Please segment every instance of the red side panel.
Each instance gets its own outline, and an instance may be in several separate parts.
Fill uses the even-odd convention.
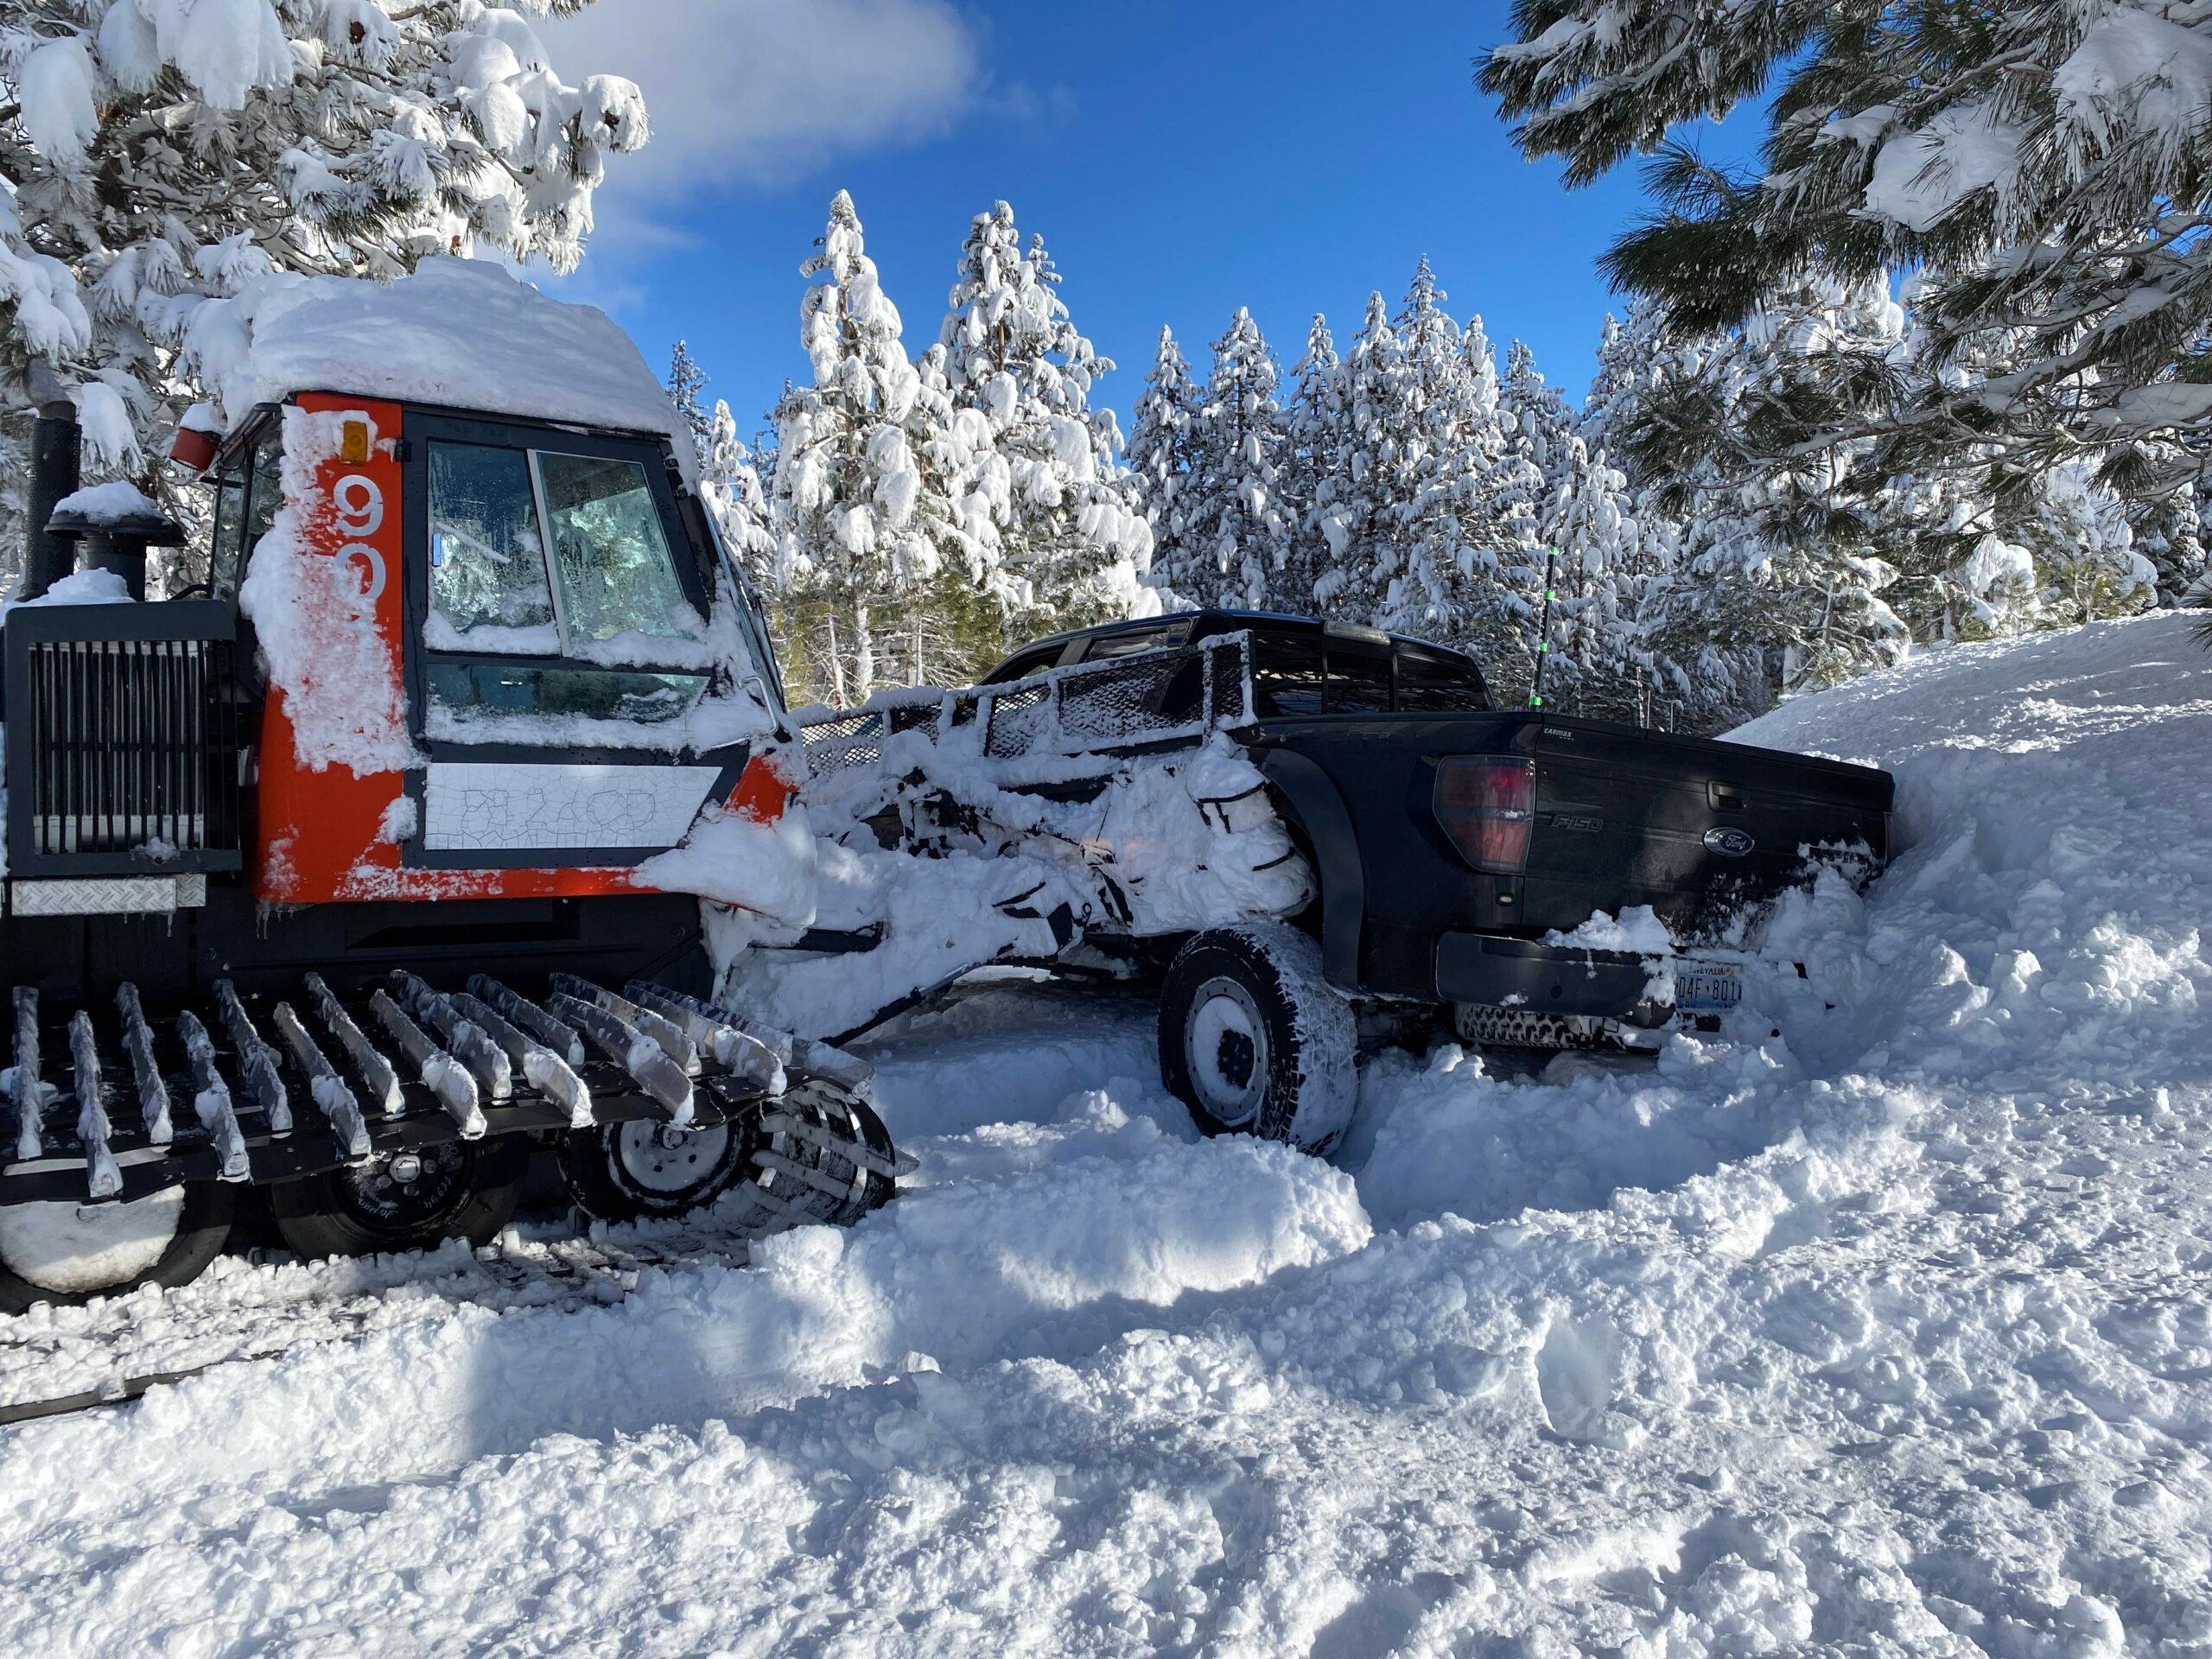
[[[385,678],[369,699],[358,677],[337,686],[319,677],[312,652],[293,665],[290,683],[271,686],[261,732],[258,843],[254,874],[257,895],[267,903],[289,905],[368,900],[590,896],[645,891],[626,868],[436,870],[403,868],[396,834],[410,837],[417,828],[403,805],[407,763],[365,770],[328,757],[302,740],[302,728],[325,729],[361,702],[372,701],[404,710],[403,470],[394,448],[402,434],[403,410],[394,404],[307,393],[296,400],[297,418],[288,410],[286,497],[305,556],[336,561],[331,579],[295,582],[290,591],[336,613],[317,620],[354,643],[362,629],[373,634],[372,678]],[[749,763],[729,804],[749,817],[769,822],[782,817],[792,788],[770,756]],[[368,429],[346,441],[345,428],[355,422]]]
[[[311,460],[297,453],[308,437],[308,425],[286,411],[286,506],[305,554],[340,562],[329,583],[307,580],[291,585],[293,593],[328,600],[341,613],[321,620],[334,629],[372,629],[390,677],[388,694],[403,709],[402,468],[395,455],[403,413],[396,404],[308,394],[296,400],[300,413],[360,421],[367,427],[365,444],[352,461],[320,430],[315,448],[333,452]],[[399,770],[358,772],[348,764],[302,758],[298,726],[323,723],[305,708],[322,697],[359,698],[359,686],[319,683],[309,662],[290,684],[272,685],[264,713],[260,753],[258,897],[280,905],[326,902],[344,895],[364,863],[397,865],[397,848],[380,841],[385,814],[404,792]],[[259,625],[265,634],[276,625],[264,617]]]

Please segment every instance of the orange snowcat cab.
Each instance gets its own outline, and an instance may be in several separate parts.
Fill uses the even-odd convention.
[[[698,897],[657,887],[654,861],[725,816],[772,824],[787,810],[798,767],[761,613],[702,508],[681,428],[633,346],[600,314],[546,300],[496,269],[447,262],[388,288],[323,279],[238,303],[251,351],[224,385],[253,398],[216,443],[188,432],[215,499],[205,580],[159,601],[18,604],[5,616],[6,886],[13,1067],[0,1165],[0,1311],[190,1277],[221,1247],[238,1191],[262,1188],[284,1243],[304,1255],[384,1250],[495,1234],[514,1211],[533,1148],[557,1150],[575,1203],[603,1219],[674,1214],[715,1199],[739,1235],[809,1221],[849,1222],[891,1193],[896,1156],[865,1101],[866,1068],[847,1056],[757,1027],[715,1000]],[[53,528],[141,590],[149,525],[108,521],[48,478]],[[709,891],[741,900],[742,869],[719,871]],[[733,842],[763,858],[787,842],[759,834]]]

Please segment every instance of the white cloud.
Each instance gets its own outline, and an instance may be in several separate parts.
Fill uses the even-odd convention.
[[[653,136],[643,152],[610,159],[607,184],[600,194],[601,222],[635,204],[651,211],[728,184],[774,184],[855,150],[931,137],[949,129],[967,109],[982,77],[981,50],[971,29],[947,0],[597,0],[577,15],[538,24],[559,74],[572,83],[594,72],[625,75],[639,83],[646,97]]]

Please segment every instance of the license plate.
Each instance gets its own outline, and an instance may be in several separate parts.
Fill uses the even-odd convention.
[[[1724,966],[1705,965],[1695,968],[1677,969],[1675,976],[1676,1010],[1685,1013],[1716,1013],[1736,1007],[1742,999],[1742,985],[1733,968]]]

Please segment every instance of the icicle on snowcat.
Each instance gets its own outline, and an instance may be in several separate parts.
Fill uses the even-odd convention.
[[[0,1099],[0,1312],[192,1278],[220,1250],[241,1192],[261,1187],[278,1234],[302,1255],[371,1252],[493,1236],[514,1212],[532,1151],[556,1145],[575,1205],[597,1218],[674,1214],[718,1199],[740,1232],[854,1219],[893,1193],[899,1160],[865,1097],[866,1066],[716,1005],[697,897],[656,888],[647,861],[680,845],[702,814],[777,821],[800,772],[761,615],[700,502],[689,440],[634,346],[600,314],[545,299],[496,269],[442,260],[395,284],[279,278],[208,320],[203,359],[226,410],[178,440],[215,495],[207,577],[185,594],[145,601],[147,548],[183,537],[128,488],[75,493],[77,436],[66,393],[41,407],[25,597],[4,618],[4,1099]]]

